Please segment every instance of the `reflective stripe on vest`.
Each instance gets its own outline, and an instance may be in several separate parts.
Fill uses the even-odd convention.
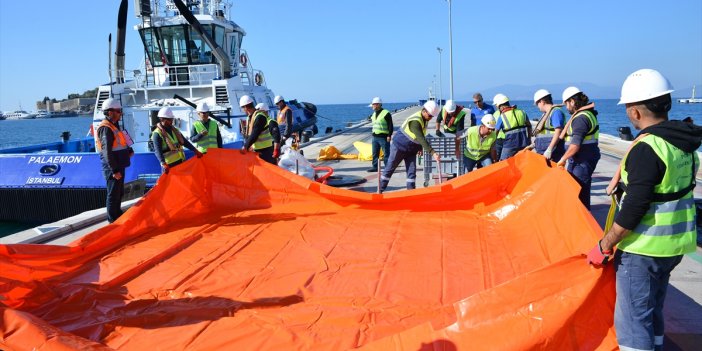
[[[695,183],[695,175],[699,167],[699,160],[696,152],[686,153],[656,135],[648,135],[638,141],[648,144],[665,164],[666,170],[661,183],[654,187],[654,201],[637,226],[618,244],[618,248],[626,252],[656,257],[669,257],[696,251],[696,208],[693,196],[693,191]],[[626,187],[628,183],[628,173],[625,168],[628,153],[621,161],[621,179]],[[656,200],[677,193],[681,193],[671,198],[661,201]],[[622,203],[627,198],[625,191]]]
[[[451,133],[455,133],[457,124],[459,124],[460,120],[464,118],[466,114],[466,113],[465,109],[462,109],[458,114],[455,119],[453,125],[450,127],[446,126],[445,124],[444,129],[444,130]],[[443,121],[447,122],[447,114],[444,108],[443,113]]]
[[[179,144],[178,139],[175,135],[176,131],[173,128],[171,133],[167,133],[167,136],[171,142],[176,148],[176,150],[170,150],[164,136],[159,128],[157,128],[153,131],[161,137],[161,148],[166,164],[170,165],[176,162],[185,160],[185,154],[184,156],[183,146]]]
[[[481,139],[479,132],[480,126],[473,126],[468,129],[466,137],[466,145],[464,151],[464,156],[476,161],[481,159],[489,153],[496,139],[496,134],[493,130],[485,137]]]
[[[258,136],[256,140],[253,145],[254,150],[259,150],[267,148],[273,146],[273,138],[270,132],[269,127],[271,119],[268,115],[261,111],[256,111],[250,119],[248,126],[248,130],[247,135],[251,135],[252,129],[253,131],[253,126],[258,116],[262,116],[266,119],[266,123],[262,132]]]
[[[112,151],[116,151],[123,150],[128,148],[126,139],[122,131],[120,130],[105,118],[100,124],[98,128],[104,127],[108,127],[112,132],[114,136],[112,147]],[[98,137],[96,140],[96,149],[99,153],[102,149],[102,140]]]
[[[380,113],[373,113],[371,117],[372,123],[372,134],[390,134],[387,122],[385,118],[390,112],[384,108]]]
[[[218,128],[216,122],[212,120],[209,120],[209,127],[205,129],[204,123],[199,120],[194,123],[194,127],[197,133],[201,133],[206,130],[208,131],[208,134],[198,141],[196,144],[197,149],[202,153],[206,153],[209,148],[214,148],[218,147],[217,142],[217,138]]]
[[[291,111],[291,110],[286,104],[278,113],[277,119],[277,123],[280,125],[278,126],[282,126],[286,124],[286,120],[285,115],[287,111]]]
[[[560,110],[565,117],[565,114],[559,106],[553,105],[549,111],[543,128],[536,137],[537,139],[542,138],[546,138],[551,139],[555,133],[555,129],[551,123],[551,119],[553,114],[556,110]]]
[[[599,126],[598,121],[595,115],[591,111],[587,110],[583,110],[575,114],[571,119],[574,119],[580,116],[587,118],[590,123],[591,127],[589,131],[585,135],[583,139],[582,144],[597,144],[599,137]],[[572,123],[571,121],[565,140],[566,142],[570,142],[572,138]]]
[[[418,144],[417,137],[410,129],[409,126],[410,122],[415,121],[419,122],[422,127],[423,134],[426,135],[427,131],[427,122],[423,119],[422,114],[422,110],[409,117],[404,121],[400,131],[407,136],[413,142]]]
[[[504,137],[511,135],[519,133],[523,133],[528,140],[526,123],[528,122],[526,119],[526,114],[521,110],[515,108],[502,113],[501,115],[504,127],[500,130],[504,132]]]

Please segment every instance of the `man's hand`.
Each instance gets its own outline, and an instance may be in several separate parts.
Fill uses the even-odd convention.
[[[208,135],[208,130],[205,130],[199,134],[202,136],[204,136]]]
[[[562,159],[558,161],[557,166],[559,168],[560,168],[564,169],[567,161],[567,159]]]
[[[119,172],[114,172],[113,174],[113,178],[117,180],[118,180],[122,179],[123,175],[118,171]]]
[[[388,136],[387,139],[388,142],[392,141],[391,140],[391,136]]]
[[[203,157],[203,153],[198,150],[195,150],[195,154],[197,158],[201,158]]]
[[[609,258],[613,251],[602,251],[601,244],[601,240],[589,251],[587,258],[588,263],[593,265],[597,267],[604,265],[609,261]]]
[[[273,153],[273,158],[276,158],[276,160],[279,156],[280,155],[279,150],[278,148],[274,148]]]
[[[164,174],[168,174],[169,172],[170,167],[167,164],[163,164],[161,165],[162,169],[162,173]]]
[[[544,152],[543,156],[548,160],[550,160],[552,155],[552,148],[549,146]]]
[[[435,152],[432,155],[433,159],[438,162],[440,162],[440,157],[439,153]]]

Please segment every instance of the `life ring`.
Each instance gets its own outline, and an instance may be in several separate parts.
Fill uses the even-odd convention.
[[[240,56],[240,62],[243,67],[246,67],[248,62],[248,59],[246,55],[242,53]]]
[[[260,73],[256,73],[254,77],[255,83],[257,86],[261,86],[263,84],[264,80],[263,75]]]

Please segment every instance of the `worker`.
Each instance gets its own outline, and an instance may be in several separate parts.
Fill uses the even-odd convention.
[[[531,144],[530,138],[531,132],[531,123],[529,122],[527,114],[516,106],[511,106],[508,97],[503,94],[496,94],[493,100],[493,104],[497,109],[499,113],[499,119],[496,123],[496,130],[503,133],[501,138],[504,139],[499,157],[500,162],[514,155]]]
[[[195,143],[198,150],[204,154],[207,153],[208,148],[222,148],[222,139],[221,134],[219,131],[217,123],[209,118],[209,107],[206,102],[201,102],[197,104],[196,110],[200,120],[194,122],[190,132],[190,141]]]
[[[560,105],[554,105],[551,94],[548,90],[540,89],[535,92],[533,100],[535,105],[544,115],[545,122],[542,129],[535,136],[535,151],[548,159],[560,160],[565,152],[564,142],[559,138],[565,124],[565,115]]]
[[[159,110],[158,116],[160,120],[153,132],[151,139],[154,146],[154,153],[161,165],[163,174],[168,174],[170,169],[180,164],[186,160],[183,147],[186,147],[195,153],[198,158],[201,158],[203,155],[188,139],[184,138],[181,132],[173,124],[175,117],[170,107],[164,107]]]
[[[97,130],[96,149],[99,153],[104,177],[106,180],[106,203],[107,219],[110,224],[115,221],[122,215],[121,204],[124,191],[124,180],[126,168],[130,166],[130,159],[134,154],[129,138],[125,131],[120,130],[119,123],[122,117],[122,107],[119,99],[109,98],[102,103],[101,109],[105,117],[101,122]]]
[[[494,147],[494,143],[496,139],[495,126],[496,128],[496,122],[492,114],[487,114],[481,118],[481,124],[478,126],[473,126],[469,128],[456,139],[465,137],[465,147],[463,151],[463,161],[465,173],[469,173],[475,167],[481,168],[492,164],[492,160],[497,158]]]
[[[369,107],[370,107],[374,110],[369,117],[372,123],[372,167],[367,170],[369,172],[377,172],[380,151],[382,148],[383,154],[383,164],[387,167],[388,163],[388,159],[390,152],[390,143],[394,128],[391,113],[382,107],[382,101],[380,97],[374,97]]]
[[[600,158],[600,152],[598,143],[599,135],[599,126],[597,118],[598,113],[595,109],[595,104],[590,102],[588,97],[577,87],[572,86],[565,89],[562,95],[563,103],[572,116],[561,133],[560,138],[565,139],[566,149],[565,153],[556,164],[561,168],[567,167],[568,172],[572,174],[581,187],[579,197],[584,206],[590,210],[590,195],[592,179],[592,175]]]
[[[452,100],[448,100],[442,110],[441,117],[442,122],[437,122],[437,127],[439,124],[443,125],[444,132],[453,134],[452,137],[454,137],[459,134],[465,129],[466,111],[464,108],[464,106],[458,105]]]
[[[266,114],[261,111],[257,111],[254,105],[254,101],[249,95],[245,95],[240,98],[239,102],[241,109],[248,115],[247,124],[247,134],[243,150],[248,151],[252,150],[258,153],[261,159],[272,164],[277,164],[273,156],[274,152],[274,140],[269,128],[270,119]]]
[[[296,145],[297,141],[296,135],[292,133],[293,127],[293,115],[292,111],[285,101],[282,96],[279,95],[274,97],[274,104],[278,107],[279,111],[277,117],[277,123],[279,127],[281,134],[281,141],[284,145],[288,139],[293,138],[293,141]]]
[[[269,114],[269,108],[267,104],[262,103],[258,103],[255,107],[257,111],[259,111],[263,113],[269,121],[269,124],[268,128],[270,133],[273,138],[273,157],[277,165],[277,160],[280,154],[281,146],[281,135],[279,130],[279,126],[276,120],[272,118]]]
[[[618,344],[621,350],[662,350],[664,335],[663,305],[671,271],[680,263],[684,254],[696,252],[696,209],[693,192],[699,161],[696,150],[700,147],[702,139],[702,127],[667,118],[671,108],[673,88],[668,80],[656,70],[643,69],[630,74],[623,83],[619,105],[624,104],[626,114],[634,128],[641,131],[620,163],[620,169],[623,192],[618,213],[611,228],[589,253],[587,260],[595,266],[606,264],[616,246],[613,263],[616,277],[616,300],[614,312],[614,322]],[[608,187],[610,193],[615,189]]]
[[[477,125],[478,119],[487,114],[495,114],[495,108],[489,104],[485,104],[481,93],[474,93],[472,99],[473,97],[473,105],[471,109],[471,113],[470,117],[471,123],[470,125],[473,126]]]
[[[426,139],[427,127],[428,123],[431,119],[439,114],[439,108],[435,101],[427,101],[423,106],[422,110],[407,118],[402,125],[398,134],[392,139],[388,164],[384,169],[381,176],[381,193],[385,190],[389,182],[392,175],[400,162],[404,160],[407,175],[406,186],[407,190],[416,188],[416,166],[417,156],[422,150],[431,155],[438,163],[440,160],[440,156],[430,145]]]

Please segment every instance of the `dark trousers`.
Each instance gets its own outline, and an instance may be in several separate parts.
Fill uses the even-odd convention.
[[[497,161],[500,161],[502,150],[504,142],[504,139],[496,139],[495,143],[494,141],[494,146],[496,153]]]
[[[377,169],[378,165],[378,161],[381,148],[384,154],[383,157],[383,163],[386,168],[388,164],[388,160],[390,152],[390,143],[387,139],[387,136],[373,136],[372,141],[372,168]]]
[[[592,175],[600,158],[598,154],[596,158],[575,160],[575,157],[570,159],[567,168],[568,172],[572,174],[572,175],[581,187],[579,195],[579,199],[588,210],[590,210],[590,196],[592,180]]]
[[[416,165],[418,152],[422,150],[421,145],[413,142],[402,133],[397,133],[397,135],[392,141],[389,158],[381,176],[381,192],[384,191],[389,183],[391,177],[400,162],[404,161],[406,169],[406,187],[408,190],[416,188]]]
[[[107,190],[106,202],[107,218],[109,223],[116,221],[122,214],[121,205],[122,199],[124,192],[124,185],[125,169],[121,169],[118,171],[122,174],[122,178],[118,180],[110,176],[107,180],[106,186]]]
[[[261,149],[256,151],[259,155],[259,157],[265,161],[270,163],[274,165],[278,165],[274,157],[273,159],[273,155],[274,147],[272,146],[267,148]]]

